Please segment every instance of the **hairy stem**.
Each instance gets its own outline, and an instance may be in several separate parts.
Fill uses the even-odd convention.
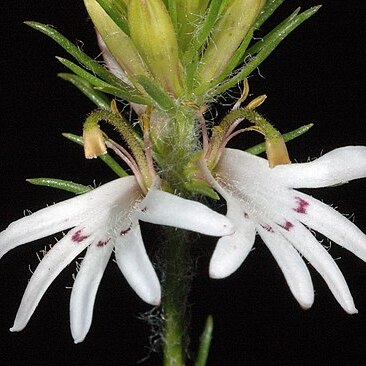
[[[191,280],[191,266],[189,254],[189,234],[185,232],[171,228],[167,228],[165,232],[166,239],[165,252],[165,258],[166,262],[163,285],[164,289],[163,305],[164,319],[164,366],[185,366],[185,357],[186,339],[185,335],[186,327],[185,323],[187,303],[187,297],[189,292]]]

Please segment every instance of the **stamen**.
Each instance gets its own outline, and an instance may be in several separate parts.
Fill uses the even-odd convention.
[[[203,151],[203,156],[206,156],[207,153],[209,148],[209,142],[208,133],[207,129],[206,122],[205,118],[204,118],[202,113],[199,113],[198,116],[202,133]]]
[[[256,98],[249,103],[248,104],[245,108],[252,110],[253,110],[263,104],[267,97],[266,95],[261,95]]]
[[[143,177],[137,165],[137,164],[130,154],[121,146],[112,140],[108,139],[110,140],[106,141],[106,146],[110,148],[129,166],[133,173],[143,193],[145,194],[147,193],[147,189],[145,185]]]
[[[150,120],[151,110],[148,106],[146,110],[141,116],[141,120],[143,128],[144,151],[145,153],[147,164],[147,165],[150,175],[152,181],[156,175],[156,172],[154,167],[154,163],[152,155],[152,144],[150,138]]]
[[[233,110],[234,110],[238,109],[241,105],[247,98],[249,94],[249,85],[248,80],[246,77],[243,81],[243,89],[242,93],[240,97],[234,105],[232,109]]]

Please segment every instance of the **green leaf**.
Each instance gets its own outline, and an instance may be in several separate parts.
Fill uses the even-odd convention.
[[[313,124],[308,124],[300,127],[296,129],[282,135],[283,138],[285,142],[291,141],[292,140],[304,134],[310,130],[313,126]],[[255,155],[258,155],[266,151],[265,143],[260,143],[246,150],[246,152],[248,152]]]
[[[210,96],[212,97],[223,93],[247,77],[257,68],[290,33],[306,20],[316,13],[320,8],[322,6],[317,6],[309,9],[300,14],[291,21],[280,28],[269,37],[266,44],[255,57],[244,66],[242,68],[236,75],[224,82],[216,88],[216,81],[214,80],[211,84],[214,89],[210,92]],[[199,95],[207,89],[201,91],[198,87],[194,94]]]
[[[130,33],[128,23],[126,20],[125,8],[124,10],[116,1],[104,0],[96,0],[98,3],[109,16],[125,34],[130,35]]]
[[[182,60],[183,64],[187,64],[191,62],[194,58],[209,36],[211,32],[218,17],[219,11],[222,4],[222,0],[212,0],[209,7],[207,14],[203,19],[202,24],[198,25],[196,29],[199,29],[197,36],[193,37],[193,41],[192,43],[184,55]]]
[[[195,364],[195,366],[206,366],[209,352],[210,346],[212,340],[213,326],[213,319],[211,315],[210,314],[207,318],[203,332],[201,335],[200,340],[199,348],[197,358]]]
[[[249,55],[253,56],[256,54],[270,42],[273,35],[273,34],[279,30],[284,27],[294,19],[299,14],[300,8],[297,8],[292,14],[277,26],[264,37],[261,40],[257,42],[252,46],[245,52],[244,58]]]
[[[117,163],[118,162],[114,159],[107,153],[107,154],[100,155],[98,158],[100,159],[108,166],[120,177],[124,177],[130,175]],[[83,141],[82,137],[69,133],[63,133],[62,135],[66,138],[73,142],[82,146],[83,146]]]
[[[107,86],[95,86],[94,89],[98,90],[104,93],[109,94],[127,101],[145,105],[151,105],[153,104],[151,100],[140,95],[132,94],[131,95],[128,91],[109,85],[105,85]]]
[[[24,23],[42,33],[43,33],[55,41],[78,61],[87,69],[89,70],[111,85],[124,88],[126,86],[122,81],[112,74],[109,71],[96,61],[87,55],[54,28],[50,26],[41,23],[30,21]]]
[[[110,110],[110,102],[108,98],[102,93],[94,89],[89,82],[82,78],[76,75],[67,73],[59,73],[58,76],[64,80],[68,81],[81,91],[85,95],[95,104],[101,109]]]
[[[271,16],[274,12],[285,0],[267,0],[266,3],[259,16],[258,16],[254,25],[254,28],[257,29]]]
[[[141,75],[136,77],[137,80],[142,86],[145,90],[148,95],[159,105],[159,107],[166,111],[171,111],[173,108],[175,111],[175,105],[174,101],[170,98],[168,94],[156,84],[149,79],[148,77]]]
[[[111,85],[105,82],[94,75],[88,72],[74,63],[66,59],[59,57],[55,58],[65,66],[71,70],[76,74],[94,86],[94,88],[108,94],[112,94],[116,97],[121,98],[125,100],[141,104],[148,104],[149,100],[138,93],[136,95],[136,89],[132,88],[127,84],[122,88],[121,86],[117,87]]]
[[[176,0],[168,0],[168,6],[167,8],[173,25],[177,35],[178,32],[178,28],[177,11]]]
[[[101,86],[101,87],[105,86],[109,86],[111,85],[107,83],[100,79],[94,75],[88,72],[74,63],[64,58],[56,56],[56,59],[69,69],[75,73],[77,75],[84,79],[92,85],[95,86]]]
[[[91,187],[69,181],[53,178],[32,178],[30,179],[26,179],[26,181],[32,184],[41,186],[45,186],[54,188],[66,191],[77,194],[83,194],[93,189]]]

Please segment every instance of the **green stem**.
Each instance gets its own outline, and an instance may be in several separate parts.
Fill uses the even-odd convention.
[[[213,319],[211,315],[209,315],[206,321],[204,329],[202,334],[200,338],[200,343],[197,358],[195,365],[196,366],[206,366],[212,339],[213,327]]]
[[[166,236],[165,255],[165,262],[166,260],[163,286],[164,292],[163,301],[164,323],[164,366],[185,366],[185,332],[186,328],[185,323],[187,298],[190,287],[191,277],[191,268],[189,254],[189,234],[185,232],[171,228],[167,228],[165,232]]]

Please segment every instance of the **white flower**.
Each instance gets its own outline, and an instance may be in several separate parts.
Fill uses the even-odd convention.
[[[86,253],[76,277],[72,290],[70,302],[70,314],[71,330],[75,343],[83,341],[91,325],[94,302],[97,290],[106,266],[114,248],[117,263],[127,281],[140,297],[149,304],[159,305],[161,296],[161,291],[159,281],[145,250],[142,239],[138,220],[196,231],[204,234],[217,236],[233,233],[233,227],[227,218],[214,212],[202,204],[184,199],[152,187],[144,199],[134,177],[126,177],[115,180],[89,192],[46,208],[12,223],[0,235],[0,258],[8,251],[18,246],[73,227],[61,240],[57,242],[41,261],[30,280],[22,299],[12,330],[19,331],[24,328],[48,287],[63,269],[87,247]]]
[[[209,270],[211,278],[222,278],[231,274],[241,265],[252,248],[257,232],[274,257],[282,271],[292,293],[303,308],[310,308],[315,298],[311,278],[302,256],[317,270],[326,282],[336,299],[347,313],[357,313],[347,284],[340,270],[326,249],[318,242],[309,229],[317,231],[366,261],[366,236],[352,223],[334,209],[308,195],[294,190],[293,188],[316,188],[330,186],[366,176],[366,147],[350,146],[334,150],[311,162],[300,164],[281,165],[269,169],[267,160],[238,150],[226,149],[223,154],[215,171],[216,180],[206,171],[207,178],[214,187],[227,201],[227,217],[236,225],[237,230],[233,235],[224,237],[219,240],[212,257]]]

